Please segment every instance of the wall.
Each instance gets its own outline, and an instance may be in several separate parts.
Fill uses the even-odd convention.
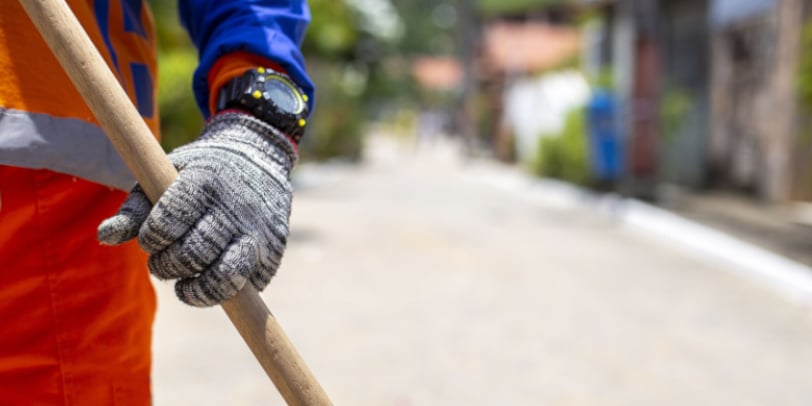
[[[781,0],[767,12],[728,24],[715,30],[712,37],[711,104],[712,123],[709,150],[715,184],[746,190],[770,201],[784,201],[789,199],[792,184],[791,161],[792,146],[797,132],[797,95],[795,82],[798,63],[802,17],[802,0]]]

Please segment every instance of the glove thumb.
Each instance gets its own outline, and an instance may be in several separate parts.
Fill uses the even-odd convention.
[[[139,185],[136,185],[125,200],[117,213],[111,217],[103,221],[98,228],[97,233],[97,238],[100,243],[107,245],[117,245],[127,241],[137,236],[141,226],[149,214],[151,209],[151,204],[147,197]]]

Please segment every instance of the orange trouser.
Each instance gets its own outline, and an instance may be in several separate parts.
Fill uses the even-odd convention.
[[[115,212],[125,196],[123,192],[54,172],[0,166],[0,405],[146,405],[150,403],[151,332],[155,309],[155,297],[145,265],[145,256],[133,242],[117,247],[103,247],[95,239],[97,225],[106,217]]]

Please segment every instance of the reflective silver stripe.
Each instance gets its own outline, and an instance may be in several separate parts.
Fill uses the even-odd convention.
[[[78,119],[54,117],[46,114],[28,112],[0,107],[0,164],[35,169],[47,169],[79,177],[108,186],[127,191],[134,185],[135,180],[103,132],[98,126]]]

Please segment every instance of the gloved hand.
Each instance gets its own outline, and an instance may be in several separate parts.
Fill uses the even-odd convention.
[[[173,151],[169,157],[180,174],[153,208],[139,185],[134,188],[117,214],[102,222],[98,230],[98,240],[104,244],[117,245],[138,236],[139,245],[149,254],[148,266],[151,273],[161,280],[176,279],[175,290],[181,301],[194,306],[212,306],[232,297],[249,281],[258,290],[264,289],[279,266],[286,244],[292,192],[289,175],[297,157],[294,146],[284,135],[271,126],[249,115],[237,113],[224,113],[213,118],[205,127],[199,139]]]

